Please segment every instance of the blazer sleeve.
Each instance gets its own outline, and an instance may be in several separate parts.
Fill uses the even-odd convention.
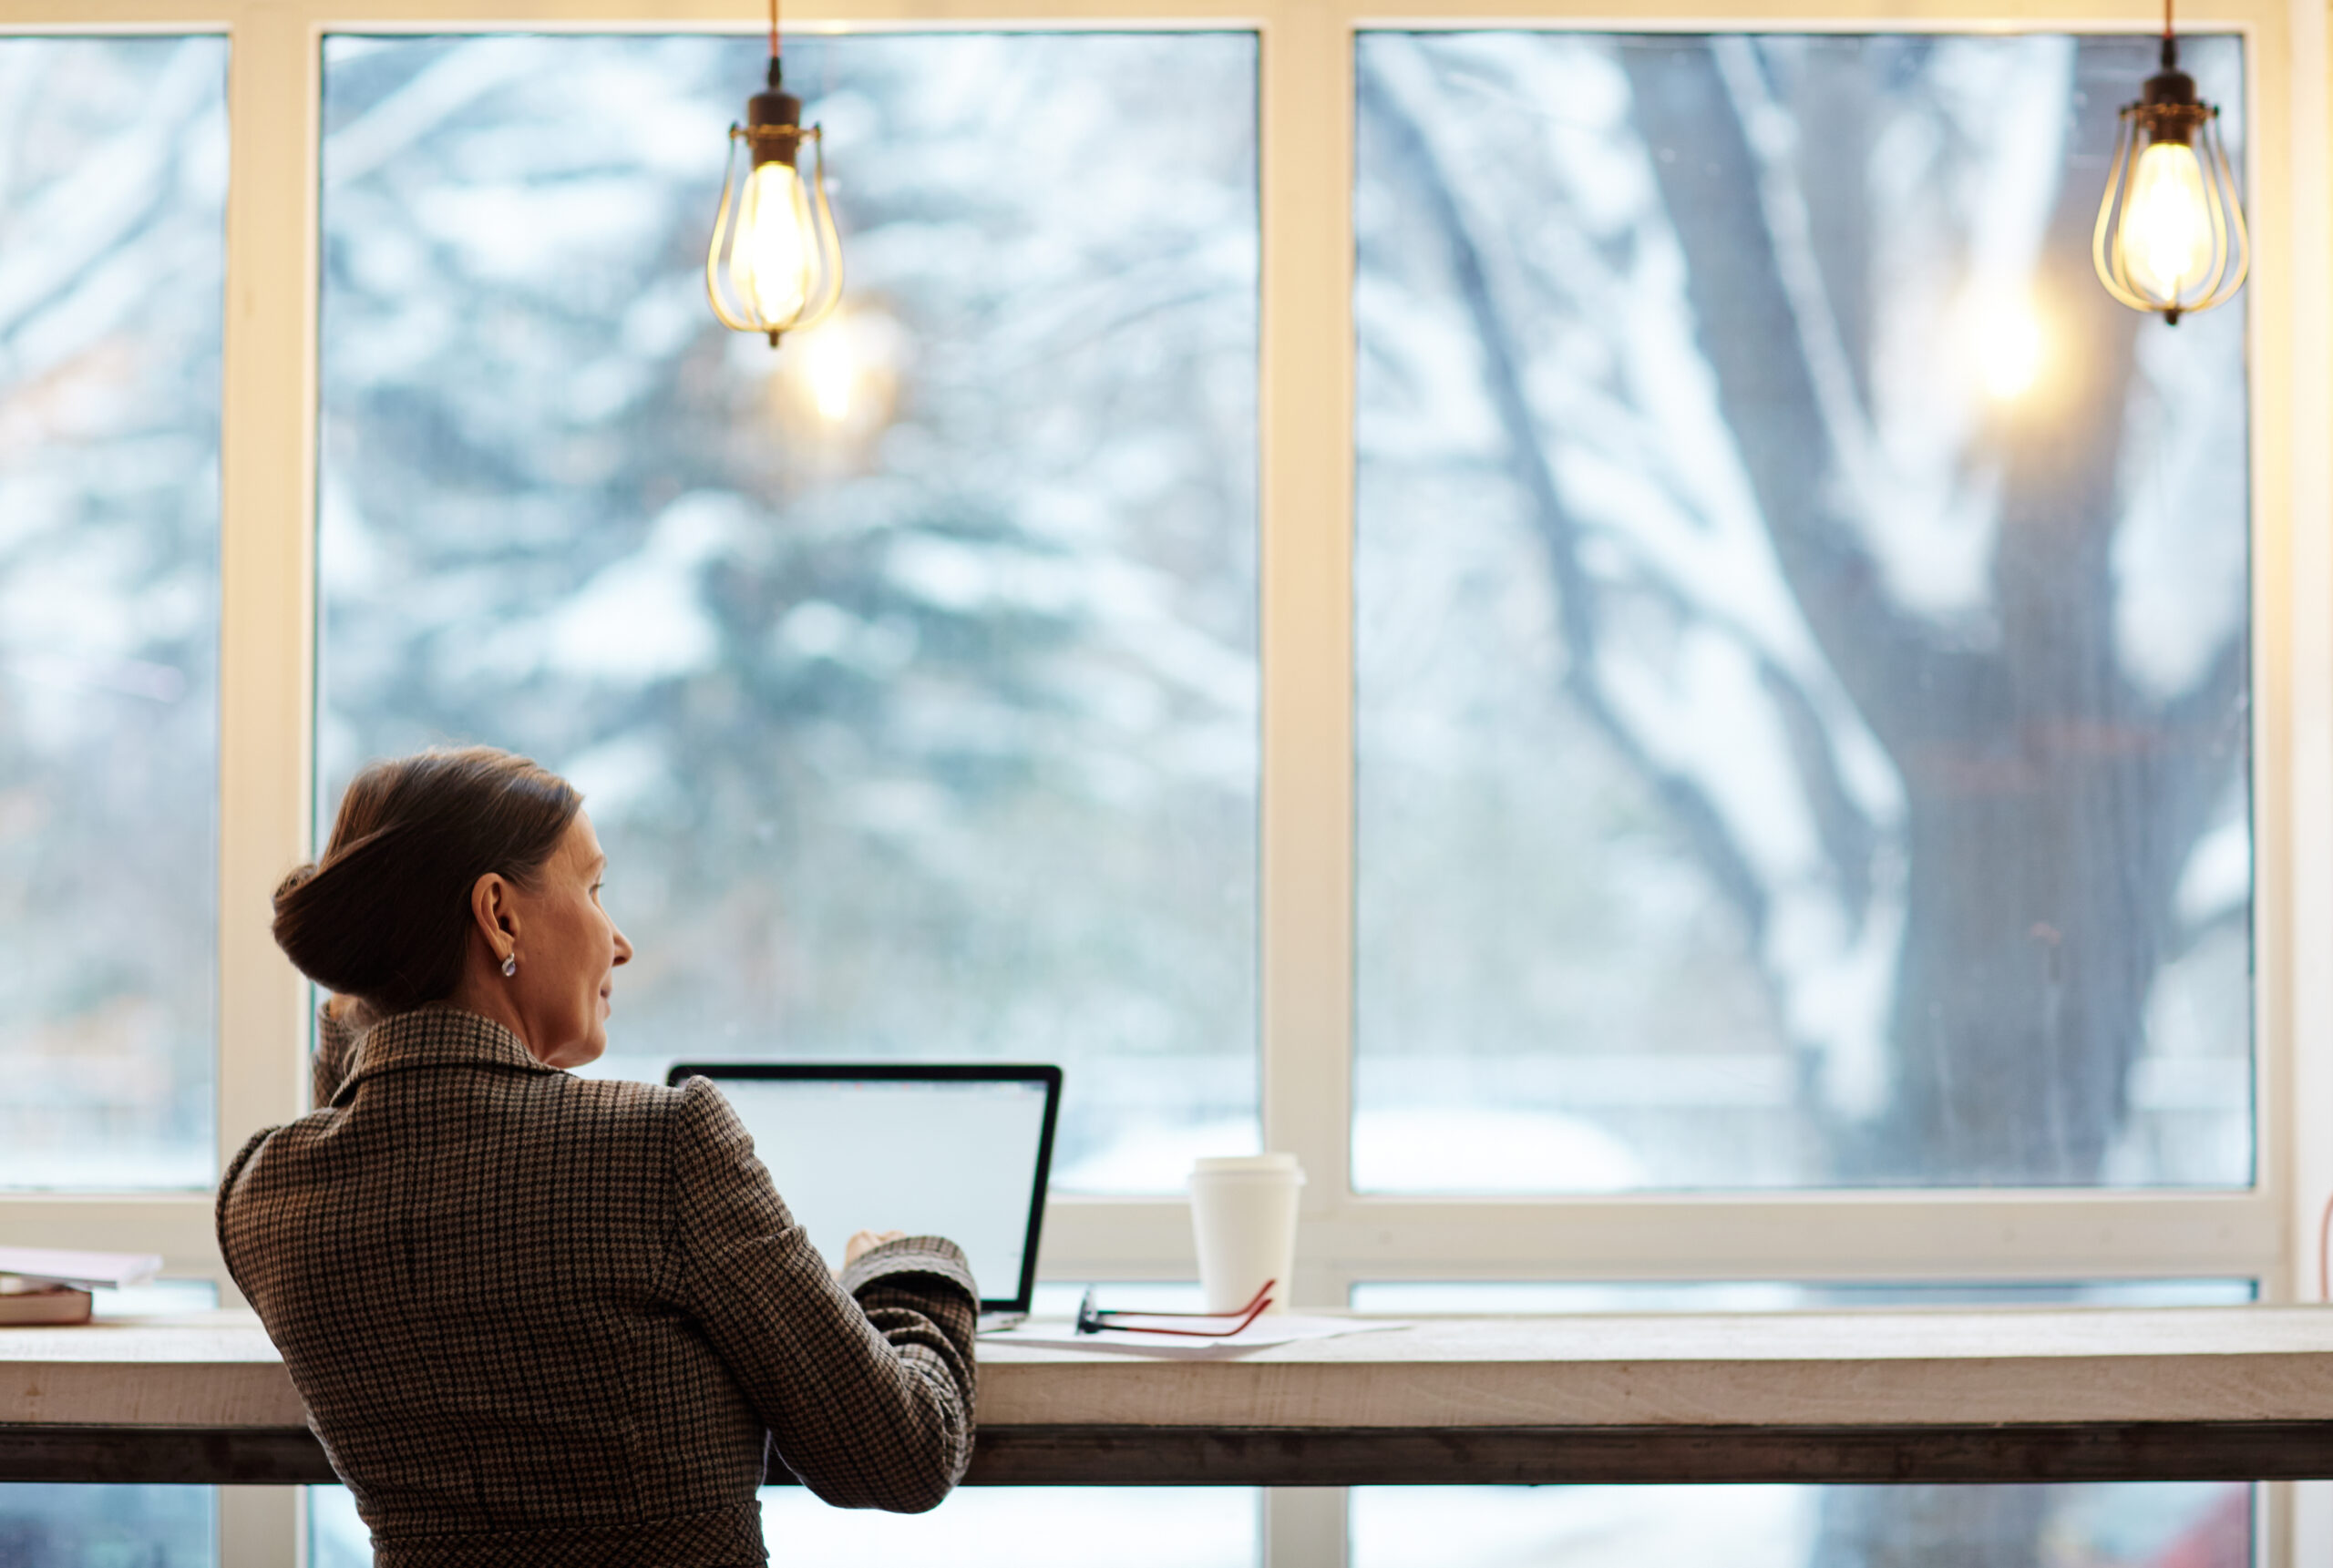
[[[218,1189],[214,1203],[214,1233],[231,1282],[248,1298],[252,1291],[241,1267],[241,1227],[235,1224],[230,1208],[237,1195],[235,1190],[244,1170],[258,1149],[277,1129],[266,1128],[252,1135],[228,1166]]]
[[[671,1296],[697,1321],[768,1428],[780,1458],[805,1484],[830,1505],[914,1512],[936,1507],[961,1477],[971,1454],[975,1424],[977,1290],[960,1250],[951,1241],[927,1237],[890,1243],[868,1253],[839,1283],[780,1200],[735,1112],[709,1080],[687,1081],[674,1112],[671,1173],[679,1224],[670,1263]]]

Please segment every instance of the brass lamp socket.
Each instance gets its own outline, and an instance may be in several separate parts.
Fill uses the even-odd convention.
[[[802,100],[782,89],[782,62],[773,56],[768,67],[767,89],[749,97],[745,135],[751,147],[754,167],[775,162],[796,167],[797,150],[804,135],[801,128]]]
[[[2212,117],[2213,109],[2200,102],[2193,77],[2176,67],[2176,41],[2166,35],[2162,43],[2160,73],[2145,80],[2140,102],[2133,106],[2150,134],[2150,142],[2192,145],[2196,130]]]

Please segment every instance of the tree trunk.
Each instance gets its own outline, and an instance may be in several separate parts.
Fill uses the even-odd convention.
[[[2087,239],[2096,193],[2062,182],[2035,290],[2053,330],[2053,372],[1995,433],[2005,465],[1992,625],[1973,632],[1929,624],[1891,603],[1838,471],[1842,456],[1817,399],[1759,194],[1759,169],[1710,48],[1678,45],[1626,51],[1639,115],[1686,257],[1701,338],[1784,569],[1813,630],[1896,765],[1906,793],[1906,923],[1891,1030],[1891,1109],[1871,1127],[1836,1129],[1835,1179],[1849,1184],[2078,1184],[2094,1182],[2124,1115],[2123,1085],[2167,936],[2174,879],[2224,764],[2207,742],[2168,726],[2117,674],[2110,548],[2135,318],[2088,281]],[[1818,232],[1855,227],[1835,210],[1860,200],[1835,180],[1807,192]],[[2112,127],[2085,121],[2079,135],[2095,140]]]
[[[2059,377],[2000,434],[2007,463],[1994,575],[1999,624],[1975,646],[1949,641],[1891,607],[1854,520],[1833,509],[1843,488],[1759,205],[1752,154],[1707,50],[1628,51],[1638,115],[1687,258],[1701,338],[1784,568],[1817,638],[1895,763],[1906,792],[1906,918],[1890,1031],[1892,1092],[1876,1123],[1834,1135],[1835,1179],[1847,1184],[2081,1184],[2095,1183],[2126,1113],[2125,1078],[2143,1035],[2147,996],[2169,940],[2176,876],[2227,765],[2218,745],[2143,703],[2117,674],[2110,548],[2134,325],[2088,278],[2087,235],[2097,193],[2065,180],[2052,216],[2036,293],[2057,330]],[[2048,1508],[2043,1488],[1836,1488],[1825,1494],[1813,1568],[2015,1568],[2032,1562]],[[2112,127],[2091,114],[2075,134],[2095,141]]]

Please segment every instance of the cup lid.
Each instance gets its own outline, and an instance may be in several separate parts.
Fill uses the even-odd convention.
[[[1274,1175],[1292,1173],[1301,1176],[1301,1172],[1296,1156],[1292,1153],[1275,1152],[1249,1155],[1201,1157],[1194,1160],[1191,1176],[1246,1174]]]

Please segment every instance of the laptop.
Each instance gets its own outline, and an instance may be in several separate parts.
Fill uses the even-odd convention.
[[[962,1247],[980,1290],[982,1329],[1009,1327],[1030,1311],[1062,1081],[1061,1069],[1048,1065],[683,1062],[669,1070],[668,1084],[700,1076],[714,1081],[735,1110],[789,1210],[829,1264],[840,1266],[848,1236],[861,1229],[946,1236]]]

